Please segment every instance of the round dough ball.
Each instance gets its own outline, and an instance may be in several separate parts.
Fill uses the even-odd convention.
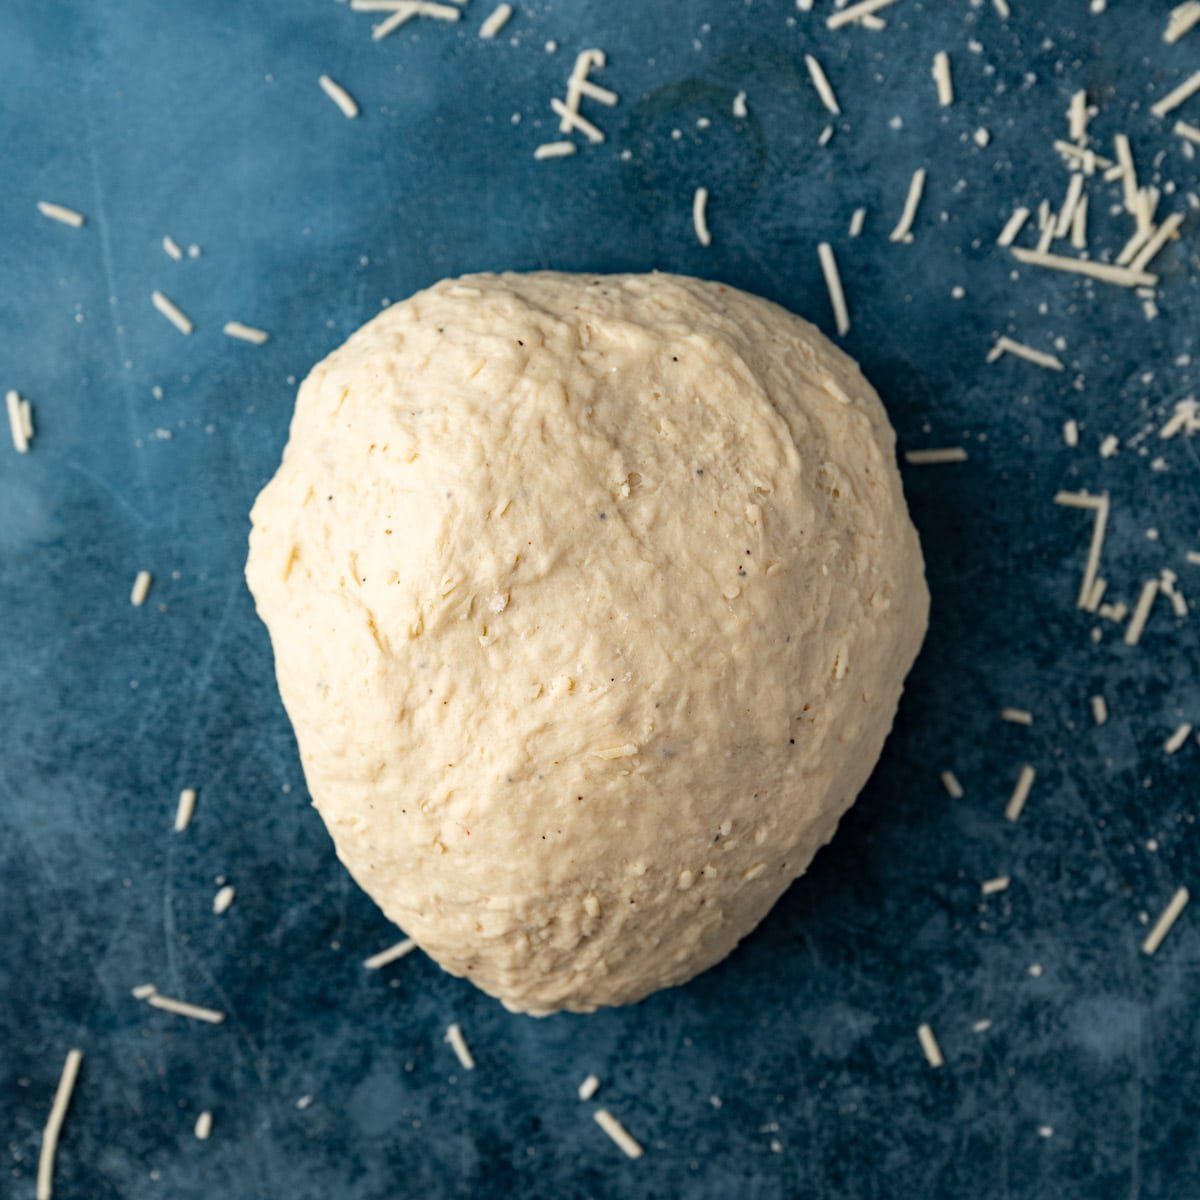
[[[472,276],[442,283],[382,312],[315,369],[300,388],[283,464],[255,503],[246,575],[273,642],[281,694],[296,731],[308,785],[345,865],[385,912],[439,963],[520,1011],[543,1013],[628,1003],[689,978],[728,955],[828,840],[875,764],[926,626],[928,600],[918,539],[907,515],[885,409],[854,363],[809,324],[768,302],[717,284],[667,275],[600,277],[539,273]]]

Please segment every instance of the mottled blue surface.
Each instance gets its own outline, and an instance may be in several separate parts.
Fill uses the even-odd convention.
[[[1100,150],[1126,129],[1145,182],[1176,180],[1160,211],[1185,209],[1198,167],[1148,105],[1199,65],[1200,33],[1164,46],[1165,0],[1089,15],[1086,0],[1015,0],[1007,23],[987,3],[899,0],[884,32],[832,31],[785,0],[526,4],[494,43],[475,37],[489,0],[472,0],[459,27],[423,21],[376,45],[369,18],[331,0],[6,2],[0,15],[0,382],[33,400],[39,436],[29,457],[0,454],[0,1194],[31,1198],[39,1135],[67,1047],[87,1052],[58,1159],[59,1196],[93,1200],[450,1197],[1192,1198],[1200,1194],[1200,929],[1194,904],[1152,960],[1138,946],[1177,885],[1198,883],[1196,740],[1168,759],[1161,742],[1181,720],[1200,721],[1197,625],[1158,605],[1139,648],[1124,647],[1118,627],[1074,610],[1090,518],[1051,503],[1057,488],[1109,489],[1115,504],[1103,567],[1111,598],[1132,602],[1143,579],[1171,566],[1199,599],[1200,469],[1194,438],[1162,442],[1154,431],[1196,384],[1197,218],[1159,258],[1158,320],[1130,293],[1013,267],[992,243],[1014,204],[1059,203],[1067,177],[1051,149],[1073,89],[1088,88]],[[886,398],[904,448],[965,444],[968,465],[905,470],[934,594],[933,626],[878,772],[830,847],[737,954],[698,980],[627,1010],[538,1021],[514,1015],[418,955],[376,974],[360,961],[398,936],[340,867],[306,792],[241,568],[250,502],[279,459],[297,378],[381,306],[445,275],[483,268],[668,269],[711,276],[767,295],[831,328],[815,245],[836,245],[855,323],[845,343]],[[531,159],[578,48],[604,46],[619,108],[590,107],[610,139],[562,163]],[[231,1014],[222,1028],[189,1023],[138,1004],[128,989],[144,981]],[[1063,374],[983,356],[1004,331],[1063,357]],[[912,246],[888,242],[913,169],[931,168]],[[843,102],[832,143],[802,61],[817,52]],[[590,1118],[603,1101],[648,1147],[641,1162],[626,1162]],[[1093,186],[1093,244],[1117,249],[1130,224],[1108,213],[1121,189]],[[937,109],[929,60],[950,50],[959,102]],[[345,83],[364,108],[348,123],[315,85],[322,71]],[[150,306],[157,286],[193,316],[197,333],[183,339]],[[441,1039],[450,1019],[463,1025],[480,1065],[464,1075]],[[1021,763],[1040,772],[1019,824],[1002,814]],[[90,220],[78,233],[37,216],[41,197],[80,207]],[[691,192],[711,188],[709,250],[691,234]],[[197,819],[183,837],[170,833],[176,794],[199,787]],[[937,1029],[947,1066],[929,1070],[914,1034],[924,1019]],[[222,337],[230,317],[273,331],[261,350]],[[147,607],[127,603],[135,571],[156,573]],[[239,889],[230,913],[211,914],[218,874]],[[204,254],[175,264],[159,248],[165,233]],[[1036,712],[1031,730],[998,721],[1006,703]],[[1012,889],[983,902],[979,880],[1010,873]],[[1087,697],[1106,693],[1111,721],[1094,728]],[[605,1081],[593,1105],[574,1097],[590,1071]],[[200,1109],[216,1113],[208,1144],[190,1132]],[[951,801],[937,779],[951,766],[967,792]],[[845,235],[856,206],[870,210],[862,238]],[[1079,449],[1063,446],[1064,418],[1082,423]],[[1106,461],[1096,448],[1112,432],[1124,445]],[[730,116],[742,88],[752,115]]]

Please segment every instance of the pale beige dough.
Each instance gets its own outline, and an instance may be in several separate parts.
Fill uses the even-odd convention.
[[[300,388],[283,465],[254,505],[247,578],[274,645],[279,686],[297,735],[309,788],[346,866],[388,915],[448,971],[468,978],[515,1010],[539,1013],[629,1003],[719,962],[758,923],[833,831],[874,767],[926,627],[928,600],[918,539],[907,515],[885,409],[854,363],[807,323],[768,302],[720,285],[667,275],[599,277],[541,273],[473,276],[440,284],[382,312],[316,368]]]

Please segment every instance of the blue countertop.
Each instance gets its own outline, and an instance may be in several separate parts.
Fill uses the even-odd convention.
[[[370,16],[329,0],[40,2],[0,12],[0,383],[31,400],[38,432],[27,457],[0,446],[0,1115],[0,1195],[32,1198],[39,1140],[67,1048],[86,1052],[55,1172],[60,1198],[487,1198],[1190,1198],[1200,1194],[1200,922],[1187,909],[1153,958],[1140,943],[1177,887],[1199,883],[1197,739],[1167,756],[1163,740],[1200,713],[1198,625],[1159,601],[1138,647],[1124,645],[1121,625],[1074,608],[1092,517],[1052,503],[1059,488],[1110,492],[1105,599],[1133,605],[1143,581],[1171,568],[1189,601],[1200,601],[1200,465],[1194,436],[1158,437],[1176,403],[1197,391],[1197,163],[1173,120],[1200,122],[1200,96],[1160,120],[1148,108],[1199,66],[1200,29],[1170,46],[1161,37],[1170,5],[1014,0],[1008,21],[981,0],[898,0],[883,31],[826,28],[832,0],[801,13],[789,0],[523,4],[497,40],[476,36],[491,0],[470,0],[458,25],[423,18],[376,44]],[[279,459],[298,377],[380,307],[444,276],[480,269],[668,270],[705,275],[769,296],[833,331],[815,245],[834,244],[854,321],[844,342],[886,399],[903,449],[964,445],[968,463],[904,469],[935,598],[931,630],[879,769],[833,843],[733,957],[689,985],[595,1017],[517,1017],[418,954],[377,973],[360,963],[399,936],[342,870],[308,796],[242,572],[249,505]],[[1101,155],[1126,131],[1143,182],[1163,189],[1158,213],[1188,212],[1181,236],[1157,257],[1156,318],[1134,292],[1016,265],[994,242],[1015,205],[1060,204],[1069,178],[1052,147],[1076,88],[1099,108],[1090,125]],[[618,108],[587,108],[608,138],[564,161],[534,162],[577,51],[603,46]],[[1089,180],[1091,246],[1116,253],[1132,230],[1119,183]],[[230,1015],[212,1027],[154,1011],[129,995],[142,982]],[[914,169],[930,170],[911,245],[889,242]],[[1001,333],[1060,356],[1063,372],[986,354]],[[647,1148],[628,1162],[591,1119],[603,1103]],[[957,102],[939,109],[929,67],[937,49],[950,52]],[[831,117],[808,82],[804,53],[822,61],[843,108]],[[357,97],[363,115],[348,122],[316,85],[326,72]],[[183,338],[150,305],[154,288],[172,297],[197,325]],[[464,1074],[442,1039],[452,1019],[466,1031],[479,1067]],[[1018,823],[1003,813],[1022,764],[1038,777]],[[712,246],[695,241],[690,199],[707,185]],[[271,331],[260,349],[221,336],[230,318]],[[41,218],[39,199],[84,211],[80,231]],[[177,793],[200,790],[192,827],[171,833]],[[946,1065],[930,1069],[915,1034],[921,1021],[934,1027]],[[147,605],[131,607],[128,588],[139,568],[155,574]],[[210,907],[221,875],[238,889],[225,916]],[[174,262],[160,248],[166,234],[202,253]],[[1032,728],[1000,721],[1005,704],[1032,710]],[[594,1102],[575,1098],[589,1072],[604,1082]],[[209,1142],[191,1133],[202,1109],[215,1113]],[[980,881],[1004,874],[1009,890],[984,898]],[[1109,722],[1092,723],[1093,694],[1108,698]],[[966,791],[953,800],[938,779],[949,768]],[[861,238],[846,234],[857,207],[868,209]]]

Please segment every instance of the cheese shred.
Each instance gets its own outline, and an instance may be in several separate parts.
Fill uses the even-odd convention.
[[[1079,609],[1089,610],[1097,578],[1110,509],[1110,502],[1107,493],[1093,495],[1085,491],[1077,492],[1059,491],[1054,498],[1054,503],[1064,506],[1094,510],[1095,514],[1093,530],[1081,585],[1076,604]]]
[[[223,333],[227,336],[234,339],[244,341],[257,346],[264,345],[269,339],[270,335],[266,331],[235,321],[228,321],[223,328]]]
[[[495,38],[513,16],[513,7],[507,3],[502,3],[496,7],[480,26],[479,37],[484,40]]]
[[[348,120],[358,117],[360,110],[358,104],[345,88],[327,75],[321,75],[318,80],[320,87],[339,109]]]
[[[565,140],[540,144],[535,148],[534,157],[538,161],[574,155],[577,151],[577,146],[573,141]]]
[[[932,75],[936,85],[939,103],[940,107],[950,107],[954,101],[954,94],[950,60],[946,51],[940,51],[935,54],[933,61]]]
[[[897,0],[861,0],[861,2],[850,6],[829,16],[826,21],[827,28],[832,30],[861,21],[865,17],[872,16],[880,10],[893,4]]]
[[[948,447],[905,451],[905,461],[911,465],[937,465],[963,462],[968,460],[968,453],[964,447]]]
[[[1189,890],[1180,886],[1144,940],[1141,950],[1150,957],[1155,953],[1186,906],[1189,900]]]
[[[895,243],[912,241],[912,228],[923,194],[926,178],[926,168],[919,168],[913,173],[900,221],[889,236],[889,240]]]
[[[1166,754],[1173,755],[1179,751],[1192,733],[1193,727],[1190,723],[1181,723],[1165,741],[1163,747]]]
[[[190,335],[194,329],[193,323],[174,302],[161,291],[155,290],[152,294],[152,302],[156,310],[168,320],[181,334]]]
[[[699,243],[706,248],[711,244],[711,236],[707,223],[707,212],[708,190],[704,187],[699,187],[694,191],[692,211],[694,231]]]
[[[80,228],[85,224],[86,218],[82,213],[60,204],[46,201],[37,201],[37,207],[40,213],[46,218],[74,228]]]
[[[1061,272],[1079,274],[1104,282],[1123,287],[1154,287],[1158,281],[1157,276],[1127,268],[1080,258],[1054,254],[1043,251],[1014,247],[1012,253],[1019,262]]]
[[[450,1045],[464,1070],[475,1070],[475,1061],[460,1027],[457,1023],[452,1023],[446,1030],[445,1041]]]
[[[1125,645],[1134,646],[1139,643],[1160,588],[1159,579],[1150,579],[1144,584],[1130,621],[1124,636]]]
[[[581,1101],[588,1101],[595,1095],[600,1086],[600,1079],[594,1074],[589,1074],[578,1087],[578,1096]]]
[[[818,245],[818,254],[835,319],[838,336],[844,336],[849,331],[851,324],[846,301],[835,256],[832,247],[827,243],[823,242]]]
[[[1090,697],[1090,704],[1093,720],[1096,725],[1104,725],[1108,719],[1108,709],[1106,700],[1104,695],[1096,694]]]
[[[1200,90],[1200,72],[1198,70],[1151,107],[1151,113],[1157,117],[1162,117],[1184,103]]]
[[[146,1003],[162,1011],[187,1018],[212,1024],[221,1024],[225,1019],[225,1014],[219,1011],[158,994],[156,990],[154,993],[146,997]]]
[[[27,422],[26,416],[28,405],[14,389],[6,392],[6,406],[13,448],[20,454],[26,454],[29,449],[31,437],[31,411]]]
[[[811,54],[805,54],[805,61],[810,78],[817,93],[826,109],[836,115],[840,115],[841,111],[836,96],[820,62]]]
[[[1057,371],[1064,371],[1064,364],[1055,355],[1041,351],[1006,336],[1001,336],[986,356],[986,363],[996,363],[1004,354],[1009,354],[1046,369]]]
[[[186,830],[193,816],[196,804],[197,796],[196,790],[191,788],[185,788],[180,793],[178,800],[174,824],[174,832],[181,833]]]
[[[938,1042],[931,1027],[928,1023],[922,1023],[917,1030],[917,1036],[923,1052],[930,1067],[935,1069],[940,1068],[944,1065],[944,1058]]]
[[[595,1121],[600,1127],[622,1151],[626,1156],[632,1159],[637,1159],[643,1156],[644,1151],[641,1145],[637,1142],[620,1121],[605,1109],[597,1109],[593,1115]]]
[[[1011,822],[1016,822],[1020,816],[1026,803],[1036,778],[1036,770],[1026,763],[1021,769],[1018,779],[1005,810],[1005,818]]]
[[[416,949],[416,943],[410,938],[406,938],[392,946],[369,957],[362,962],[365,969],[372,970],[377,970],[404,957]]]
[[[152,581],[152,576],[150,572],[145,570],[139,570],[135,577],[130,596],[130,603],[137,608],[141,606],[146,602]]]
[[[940,778],[943,785],[948,794],[954,799],[961,799],[964,794],[964,789],[954,773],[950,770],[946,770],[941,773]]]
[[[54,1167],[58,1143],[66,1114],[69,1108],[83,1056],[82,1050],[73,1048],[68,1052],[44,1130],[40,1150],[36,1186],[36,1200],[52,1200]]]

